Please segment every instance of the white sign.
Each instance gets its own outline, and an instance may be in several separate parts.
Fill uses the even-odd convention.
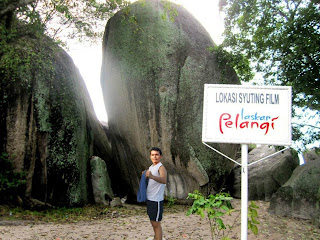
[[[209,84],[205,84],[204,89],[203,119],[202,138],[203,142],[235,143],[244,144],[254,144],[287,145],[291,145],[291,87],[283,87],[277,86],[271,87],[231,85]]]

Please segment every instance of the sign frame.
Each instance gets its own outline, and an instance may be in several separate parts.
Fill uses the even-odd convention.
[[[290,146],[292,142],[291,114],[292,114],[291,106],[292,102],[292,91],[291,87],[285,86],[253,86],[221,84],[204,84],[204,91],[203,114],[202,138],[202,142],[230,143],[237,144],[264,144],[271,145]],[[264,104],[257,105],[257,104],[244,103],[240,104],[240,98],[238,98],[238,102],[232,102],[232,98],[229,98],[230,102],[227,102],[228,99],[223,99],[228,103],[213,103],[213,99],[212,95],[218,91],[233,92],[233,101],[237,98],[236,94],[240,95],[245,93],[256,94],[276,94],[280,99],[278,105],[281,103],[282,110],[280,112],[285,119],[282,123],[282,128],[285,135],[278,134],[274,134],[274,137],[265,138],[261,136],[255,137],[249,134],[248,133],[248,129],[242,138],[240,135],[232,134],[231,138],[217,134],[213,134],[211,125],[212,117],[216,111],[229,109],[235,106],[251,107],[251,109],[256,109],[253,107],[259,107],[259,111],[265,107],[272,108],[272,105],[268,106],[266,97],[264,97]],[[217,104],[219,110],[214,110],[213,104]],[[272,125],[270,119],[268,124]],[[217,121],[216,117],[215,115],[215,121]],[[277,122],[275,121],[274,126]]]

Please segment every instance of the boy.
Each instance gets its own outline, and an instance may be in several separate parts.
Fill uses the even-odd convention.
[[[165,167],[161,164],[162,152],[158,147],[153,147],[150,151],[150,158],[153,164],[149,168],[146,173],[146,177],[149,178],[147,189],[147,213],[150,219],[155,235],[154,240],[162,240],[162,230],[161,223],[163,211],[163,207],[164,193],[165,185],[167,181],[167,173]]]

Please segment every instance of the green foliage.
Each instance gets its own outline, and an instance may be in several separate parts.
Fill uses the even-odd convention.
[[[231,215],[231,213],[235,211],[232,206],[230,201],[233,199],[229,194],[225,193],[219,193],[215,195],[210,194],[208,197],[204,197],[197,189],[194,193],[189,193],[187,199],[193,199],[194,201],[192,207],[188,210],[187,215],[194,214],[200,215],[202,219],[206,216],[208,221],[210,225],[211,234],[212,238],[216,240],[221,238],[221,240],[226,240],[231,239],[227,236],[229,232],[225,232],[227,228],[230,230],[234,225],[238,217],[236,217],[233,224],[226,226],[222,219],[226,215]],[[257,210],[255,210],[259,208],[252,200],[248,207],[248,229],[252,231],[256,236],[258,233],[258,229],[257,224],[259,224],[258,220],[257,222],[258,214]]]
[[[164,20],[166,20],[167,16],[169,15],[170,20],[173,22],[175,21],[175,17],[179,16],[177,11],[174,7],[170,1],[166,0],[161,0],[161,2],[164,6],[164,8],[166,11],[161,15]]]
[[[251,230],[256,236],[258,233],[258,229],[257,224],[259,224],[258,220],[257,222],[258,214],[258,213],[256,209],[259,209],[259,206],[256,205],[254,201],[251,201],[248,207],[248,229]]]
[[[22,87],[26,89],[30,89],[32,82],[32,77],[33,67],[35,64],[35,55],[37,54],[28,42],[24,40],[23,35],[26,34],[25,30],[27,26],[22,26],[19,33],[17,29],[21,26],[16,26],[9,31],[6,31],[5,26],[0,24],[0,31],[5,34],[0,34],[0,43],[1,47],[0,52],[0,66],[1,82],[5,81],[4,85],[8,88],[14,86],[18,84]],[[19,51],[18,52],[16,42],[21,40],[21,44],[20,48],[24,49],[24,51]]]
[[[316,123],[308,124],[302,124],[305,128],[309,128],[308,134],[299,132],[302,126],[296,126],[294,134],[294,140],[311,136],[304,143],[309,143],[319,139],[319,130],[315,127],[320,120],[319,116],[320,104],[319,78],[320,74],[320,6],[318,1],[296,0],[281,1],[277,0],[220,0],[220,6],[226,15],[225,20],[225,39],[221,47],[226,50],[233,56],[241,56],[240,62],[233,62],[241,67],[244,63],[243,60],[248,59],[253,72],[263,73],[264,83],[268,85],[275,85],[292,86],[293,100],[293,105],[303,109],[312,109],[316,111],[317,118]],[[244,75],[239,78],[251,80]],[[244,74],[240,71],[237,71],[238,74]]]
[[[295,140],[297,145],[302,146],[301,151],[305,150],[304,146],[311,144],[316,145],[312,143],[316,142],[314,141],[320,139],[320,111],[312,111],[306,108],[302,108],[304,109],[294,109],[294,113],[295,119],[294,117],[292,125],[293,131],[293,137],[292,135],[293,140]],[[305,120],[308,119],[308,121]],[[318,146],[319,148],[319,143]]]
[[[206,216],[210,226],[211,233],[212,239],[219,239],[220,237],[225,240],[230,239],[224,231],[227,227],[232,228],[228,225],[225,225],[222,218],[226,215],[230,215],[234,210],[232,207],[230,200],[233,198],[229,194],[225,193],[219,193],[215,195],[210,194],[208,198],[203,196],[200,192],[194,190],[194,193],[189,193],[187,199],[193,199],[194,201],[192,206],[187,213],[187,217],[191,214],[195,214],[200,215],[202,219]]]
[[[14,172],[13,170],[13,166],[12,162],[8,159],[8,155],[5,153],[1,153],[0,158],[0,203],[11,202],[16,200],[17,196],[22,195],[24,194],[24,190],[26,182],[25,178],[26,174],[23,172]]]
[[[223,66],[227,63],[235,70],[241,81],[243,81],[247,82],[253,79],[253,75],[249,60],[245,58],[243,54],[237,54],[239,55],[232,54],[224,49],[222,45],[218,45],[220,46],[213,46],[208,49],[211,52],[217,53],[216,54],[220,65]]]
[[[56,46],[53,42],[38,32],[35,32],[30,24],[23,24],[19,22],[15,22],[11,27],[10,31],[5,31],[5,26],[0,24],[0,30],[1,30],[7,33],[0,36],[0,42],[1,46],[0,53],[0,79],[1,91],[3,98],[0,104],[5,104],[5,101],[13,101],[17,96],[21,96],[21,88],[26,94],[29,93],[34,92],[34,98],[39,120],[39,129],[42,131],[50,131],[51,127],[48,120],[49,116],[48,103],[50,94],[48,89],[52,88],[52,81],[54,74],[54,70],[52,60],[52,54]]]
[[[168,202],[167,201],[167,205],[169,208],[173,207],[176,201],[176,199],[172,196],[171,195],[169,192],[167,200]]]
[[[127,6],[129,2],[124,0],[110,0],[106,1],[92,0],[88,1],[84,0],[78,1],[59,1],[53,0],[45,1],[42,0],[38,1],[21,1],[17,4],[12,4],[11,1],[5,1],[0,4],[0,21],[3,19],[8,19],[6,14],[2,15],[8,8],[15,7],[11,12],[22,21],[34,25],[36,29],[40,29],[44,31],[46,35],[61,43],[66,43],[66,40],[75,39],[90,41],[102,38],[101,37],[107,20],[117,11]]]

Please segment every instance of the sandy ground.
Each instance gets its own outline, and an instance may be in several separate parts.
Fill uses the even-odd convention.
[[[89,221],[85,221],[74,223],[59,224],[55,223],[43,223],[27,220],[0,220],[0,240],[14,240],[18,239],[33,240],[47,239],[54,240],[93,239],[100,240],[145,240],[153,235],[152,229],[146,214],[134,216],[121,215],[117,211],[113,211],[112,217],[108,217]],[[259,233],[257,236],[248,231],[248,239],[267,240],[280,240],[284,239],[289,240],[315,239],[320,239],[320,229],[307,221],[291,218],[279,217],[269,214],[267,210],[269,203],[257,201],[259,218],[260,224],[258,225]],[[162,222],[164,237],[168,240],[211,240],[210,228],[208,222],[197,215],[186,216],[187,207],[182,207],[174,212],[165,209],[164,217]],[[228,236],[232,239],[241,239],[241,228],[239,212],[236,212],[226,218],[224,222],[231,225],[235,221],[234,226]],[[233,200],[233,204],[236,209],[240,209],[240,200]],[[125,208],[144,208],[144,206],[134,205],[125,205]]]

